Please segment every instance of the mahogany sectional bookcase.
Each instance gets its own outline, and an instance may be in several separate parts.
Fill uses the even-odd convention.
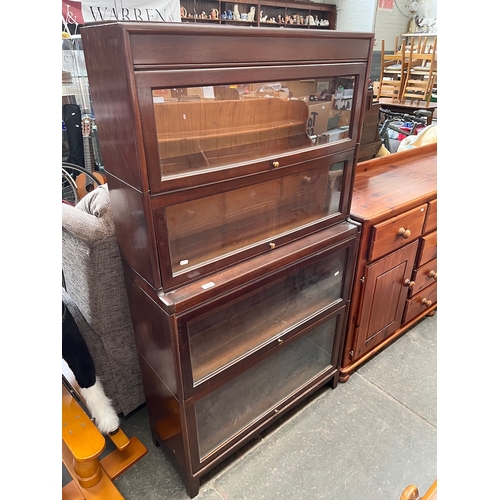
[[[122,255],[153,440],[176,465],[191,497],[198,495],[201,477],[297,404],[325,384],[337,386],[361,225],[348,220],[373,41],[372,33],[340,33],[329,30],[218,26],[184,23],[115,23],[89,25],[80,30],[118,239]]]

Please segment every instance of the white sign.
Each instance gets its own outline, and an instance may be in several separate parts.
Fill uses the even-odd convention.
[[[180,0],[67,0],[63,0],[63,22],[82,24],[82,18],[84,23],[100,21],[144,21],[167,22],[181,22],[180,9]]]

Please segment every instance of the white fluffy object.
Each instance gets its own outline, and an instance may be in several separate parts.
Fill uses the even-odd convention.
[[[116,430],[119,426],[119,418],[114,409],[111,401],[106,395],[99,379],[97,376],[96,382],[92,387],[86,388],[80,388],[80,392],[91,414],[95,421],[97,427],[101,433],[106,434]]]

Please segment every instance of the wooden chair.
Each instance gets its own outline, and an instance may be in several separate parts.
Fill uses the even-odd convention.
[[[424,46],[421,42],[416,46],[412,38],[411,46],[406,63],[404,73],[406,75],[401,96],[402,100],[410,99],[410,102],[417,101],[423,101],[428,105],[430,101],[432,90],[437,80],[437,55],[436,51],[437,45],[437,39],[436,37],[430,46]]]
[[[400,500],[437,500],[437,478],[429,489],[424,495],[425,496],[420,496],[418,488],[414,485],[407,486],[400,496]]]
[[[377,95],[377,99],[384,97],[390,98],[394,100],[399,100],[404,82],[404,58],[402,50],[405,46],[404,39],[401,46],[398,45],[398,37],[395,38],[394,52],[390,54],[385,54],[385,40],[381,40],[381,57],[380,80]]]
[[[134,436],[129,439],[120,427],[112,434],[108,435],[116,449],[100,459],[106,445],[105,437],[98,430],[79,402],[81,398],[76,387],[76,382],[72,373],[67,364],[63,360],[62,364],[63,372],[62,395],[62,461],[71,477],[73,479],[62,488],[62,500],[124,500],[112,481],[126,471],[147,453],[146,447]]]

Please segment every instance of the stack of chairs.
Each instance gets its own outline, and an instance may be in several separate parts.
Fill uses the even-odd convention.
[[[430,45],[423,43],[416,44],[412,38],[408,59],[405,70],[405,78],[403,88],[401,95],[401,101],[408,100],[412,103],[416,101],[418,105],[421,101],[428,106],[432,95],[432,91],[437,84],[437,37]]]
[[[385,40],[381,40],[381,64],[379,85],[377,95],[377,99],[384,97],[390,98],[394,100],[398,100],[402,90],[404,82],[403,78],[404,74],[404,58],[403,53],[404,43],[400,46],[398,42],[399,38],[397,36],[395,40],[394,51],[391,53],[385,54]]]
[[[408,100],[412,103],[421,101],[427,105],[429,104],[433,89],[437,84],[437,36],[429,45],[426,37],[412,38],[408,45],[404,38],[399,46],[399,38],[396,37],[394,52],[390,54],[385,54],[385,39],[381,43],[381,61],[380,80],[376,98],[378,99],[382,97],[389,98],[396,102],[403,102]]]

